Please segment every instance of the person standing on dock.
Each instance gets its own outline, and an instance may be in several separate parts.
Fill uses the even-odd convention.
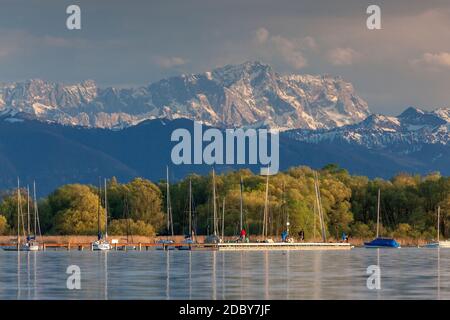
[[[285,231],[283,231],[281,235],[282,241],[283,242],[287,242],[288,240],[288,233],[285,229]]]
[[[240,234],[240,241],[243,242],[245,241],[246,237],[246,230],[243,228],[242,227]]]
[[[298,234],[301,242],[302,241],[304,240],[304,232],[302,229],[301,232],[300,230]]]

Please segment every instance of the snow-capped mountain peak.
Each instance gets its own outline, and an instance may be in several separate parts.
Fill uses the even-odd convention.
[[[311,129],[332,128],[359,122],[366,118],[370,113],[366,102],[357,95],[352,85],[339,77],[304,75],[279,75],[269,65],[256,61],[235,65],[228,65],[203,73],[177,76],[161,80],[144,87],[127,89],[100,88],[91,80],[71,85],[52,83],[37,79],[0,86],[0,112],[5,113],[25,113],[42,120],[66,124],[108,128],[132,125],[147,119],[160,118],[187,118],[219,127],[254,126],[262,125],[282,129],[304,128]]]
[[[431,144],[450,145],[450,109],[446,108],[442,108],[429,112],[417,108],[409,107],[402,113],[396,117],[373,114],[360,123],[327,130],[312,131],[310,130],[291,130],[290,135],[298,140],[311,143],[330,142],[334,143],[339,141],[358,145],[366,147],[370,149],[381,149],[393,147],[400,145],[405,146],[409,146],[402,152],[406,152],[416,151],[423,144]]]

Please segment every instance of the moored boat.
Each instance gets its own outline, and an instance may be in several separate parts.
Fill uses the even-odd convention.
[[[205,238],[205,243],[210,244],[215,244],[222,243],[223,239],[219,236],[218,226],[217,209],[217,203],[215,179],[215,171],[213,167],[212,176],[212,191],[213,213],[213,233],[209,235]]]
[[[92,250],[96,251],[100,251],[111,250],[111,245],[107,240],[103,239],[100,239],[92,243]]]
[[[399,248],[401,247],[399,243],[394,239],[390,238],[385,238],[379,237],[369,242],[365,242],[364,245],[367,248]]]
[[[440,240],[440,205],[437,210],[437,240],[426,244],[424,247],[429,248],[450,248],[450,240]]]
[[[379,236],[380,218],[380,204],[381,194],[380,189],[378,189],[377,208],[377,229],[376,238],[370,242],[366,242],[364,243],[364,247],[369,248],[401,248],[400,244],[394,239],[392,238],[387,238],[381,237]]]
[[[195,239],[196,238],[196,234],[193,221],[194,219],[194,208],[193,204],[192,187],[192,181],[193,180],[189,179],[189,184],[188,207],[189,207],[187,211],[188,213],[188,234],[182,242],[183,245],[177,247],[177,249],[182,250],[191,250],[192,248],[191,244],[195,244],[197,243]]]
[[[100,221],[101,192],[101,182],[99,183],[98,208],[98,239],[91,244],[92,248],[92,250],[97,251],[105,251],[110,250],[113,248],[108,240],[108,232],[107,234],[108,226],[108,211],[107,188],[107,181],[105,178],[104,183],[104,190],[105,212],[105,232],[104,236],[101,232]]]
[[[40,228],[39,216],[38,211],[36,193],[36,188],[35,183],[33,183],[34,195],[33,205],[34,209],[34,230],[32,235],[31,228],[31,223],[32,221],[30,211],[30,191],[27,187],[27,217],[26,232],[25,229],[25,220],[23,214],[22,208],[20,186],[20,181],[18,177],[17,182],[17,234],[16,243],[10,246],[4,247],[3,248],[4,251],[39,251],[41,247],[37,239],[37,234],[41,235]],[[22,243],[21,241],[20,232],[21,226],[26,241]]]
[[[161,246],[156,247],[156,250],[173,250],[176,248],[170,244],[176,243],[174,241],[174,240],[169,238],[169,234],[173,237],[174,237],[173,222],[172,207],[171,202],[170,192],[169,169],[167,165],[166,170],[166,226],[167,238],[156,241],[157,244],[161,244]]]

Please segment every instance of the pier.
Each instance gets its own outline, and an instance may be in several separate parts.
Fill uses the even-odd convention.
[[[210,244],[200,243],[196,244],[176,243],[160,244],[162,243],[117,243],[111,245],[112,247],[111,251],[122,250],[120,251],[135,250],[140,251],[154,249],[168,250],[175,249],[181,247],[193,250],[200,250],[204,249],[209,250],[217,250],[217,244]],[[92,243],[45,243],[40,245],[40,250],[44,251],[49,250],[77,250],[81,251],[86,250],[93,250]],[[0,243],[0,248],[7,247],[13,247],[18,245],[13,243]]]
[[[182,248],[184,250],[206,250],[229,251],[253,251],[276,250],[349,250],[353,248],[353,246],[347,243],[286,243],[282,242],[266,243],[262,242],[250,243],[219,243],[215,244],[203,243],[195,243],[191,244],[181,243],[118,243],[112,244],[112,248],[111,251],[124,251],[133,250],[137,251],[160,250],[170,250]],[[81,251],[85,250],[89,250],[93,251],[92,243],[44,243],[40,245],[40,251],[53,250],[77,250]],[[0,248],[17,246],[16,244],[10,243],[0,243]]]
[[[298,243],[288,243],[280,242],[266,243],[260,242],[262,243],[221,243],[217,244],[217,250],[222,251],[252,251],[275,250],[349,250],[353,248],[352,244],[346,243],[310,243],[304,242]]]

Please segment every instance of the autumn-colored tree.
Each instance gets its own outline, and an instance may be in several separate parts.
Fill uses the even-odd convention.
[[[54,222],[53,231],[58,234],[97,234],[98,226],[98,214],[100,209],[100,227],[104,233],[105,210],[99,204],[99,198],[93,189],[85,185],[75,184],[71,184],[60,187],[48,197],[48,203],[54,217]]]

